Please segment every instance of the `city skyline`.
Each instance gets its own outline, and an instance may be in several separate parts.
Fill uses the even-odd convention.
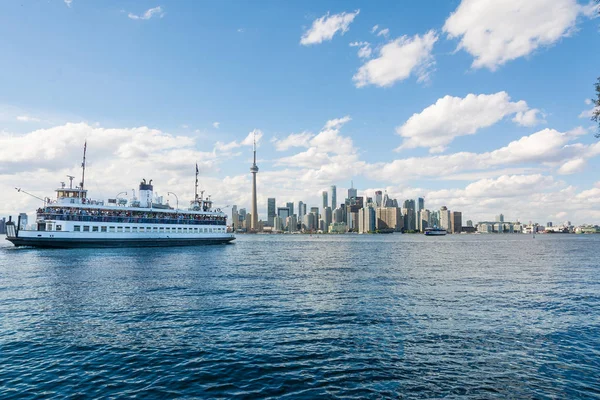
[[[600,46],[598,5],[581,0],[539,0],[520,10],[518,0],[487,3],[486,14],[467,19],[472,0],[451,3],[421,2],[415,4],[311,2],[290,5],[267,1],[254,5],[243,2],[208,4],[193,2],[142,4],[111,1],[93,3],[76,0],[29,4],[7,3],[0,18],[0,33],[12,40],[0,44],[4,59],[0,98],[0,189],[4,193],[0,216],[32,213],[41,203],[14,190],[17,186],[40,197],[51,197],[68,175],[78,174],[81,150],[87,139],[89,164],[85,176],[91,198],[110,199],[142,178],[153,179],[160,196],[175,192],[181,201],[194,198],[194,164],[200,168],[199,186],[222,208],[234,204],[251,210],[251,174],[253,137],[258,144],[257,217],[267,219],[267,197],[320,206],[323,192],[335,185],[340,199],[352,184],[374,198],[377,190],[399,200],[424,198],[431,209],[464,210],[473,221],[491,219],[502,209],[508,219],[600,224],[600,183],[594,171],[600,167],[600,145],[589,117],[600,55],[590,50]],[[479,32],[486,32],[482,42],[472,39]],[[26,17],[30,24],[17,24]]]

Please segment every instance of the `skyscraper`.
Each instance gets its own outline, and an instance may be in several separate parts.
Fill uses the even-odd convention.
[[[462,213],[457,211],[455,211],[451,213],[451,227],[452,233],[461,233],[462,229]]]
[[[352,199],[357,197],[357,188],[356,190],[353,186],[353,182],[351,182],[351,188],[348,189],[348,199]]]
[[[268,198],[267,210],[268,216],[267,214],[268,220],[268,225],[272,227],[274,226],[273,223],[273,219],[276,215],[276,199],[274,198]]]
[[[450,233],[451,233],[451,214],[450,210],[448,210],[446,206],[442,206],[440,210],[439,218],[439,222],[440,228],[444,229]]]
[[[337,208],[337,190],[335,185],[332,185],[330,189],[331,189],[331,196],[332,204],[331,209],[334,210]]]
[[[304,203],[301,201],[299,201],[298,204],[298,216],[300,217],[306,214],[306,209]],[[298,218],[298,220],[301,220],[301,218]]]
[[[375,192],[375,203],[376,207],[380,207],[384,206],[383,203],[383,194],[381,190]]]
[[[286,206],[289,210],[290,216],[294,215],[294,206],[293,202],[288,202],[287,201]]]
[[[250,228],[253,232],[258,230],[258,222],[257,199],[256,176],[257,172],[258,174],[259,169],[256,163],[256,140],[254,136],[253,147],[253,163],[250,169],[252,176],[253,180],[252,193],[252,203],[251,220],[251,224]]]
[[[328,205],[328,195],[327,191],[323,191],[322,194],[322,209],[324,210]]]
[[[403,206],[404,224],[404,228],[409,231],[413,231],[417,230],[417,217],[415,207],[415,200],[405,200]]]
[[[423,228],[421,222],[422,221],[420,212],[424,209],[424,199],[420,197],[417,199],[416,206],[416,210],[417,230],[422,231],[423,231]]]

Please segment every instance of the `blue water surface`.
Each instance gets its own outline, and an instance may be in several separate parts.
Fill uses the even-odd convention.
[[[450,235],[443,237],[395,234],[391,235],[286,236],[254,235],[239,236],[235,244],[186,248],[37,250],[12,248],[2,239],[0,250],[0,398],[134,397],[149,398],[541,398],[600,398],[600,235],[475,235]]]

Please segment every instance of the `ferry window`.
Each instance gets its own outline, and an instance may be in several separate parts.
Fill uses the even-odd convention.
[[[119,226],[118,228],[117,226],[117,232],[123,232],[123,227]]]
[[[203,232],[206,233],[208,231],[207,228],[203,228]]]
[[[47,224],[46,226],[46,230],[49,231],[53,230],[52,229],[52,224]]]
[[[188,228],[183,228],[184,233],[187,233],[188,232]]]
[[[160,232],[164,232],[164,227],[160,227],[159,230]]]
[[[98,232],[98,226],[93,226],[92,228],[92,232]]]
[[[194,232],[197,233],[198,233],[198,228],[194,228]]]
[[[109,229],[110,232],[115,232],[115,227],[114,226],[110,226]]]
[[[182,232],[182,228],[177,228],[178,233],[181,233]]]
[[[137,227],[133,227],[132,230],[132,232],[137,232]]]
[[[125,227],[125,232],[130,232],[130,227]]]
[[[156,232],[158,231],[158,228],[157,227],[153,227],[153,231]]]
[[[62,229],[62,225],[56,225],[56,231],[61,231]]]
[[[74,229],[75,232],[79,232],[81,229],[82,228],[78,225],[76,225],[75,224]]]
[[[107,227],[106,226],[102,226],[101,228],[101,232],[107,232]]]
[[[90,227],[88,226],[84,226],[83,229],[84,232],[88,232],[90,231]]]
[[[144,232],[145,230],[145,228],[144,227],[140,227],[139,230],[140,232]]]

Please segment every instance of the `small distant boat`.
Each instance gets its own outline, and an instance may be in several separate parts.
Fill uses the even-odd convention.
[[[442,236],[447,234],[447,232],[445,229],[439,228],[427,228],[424,230],[424,234],[427,236]]]

